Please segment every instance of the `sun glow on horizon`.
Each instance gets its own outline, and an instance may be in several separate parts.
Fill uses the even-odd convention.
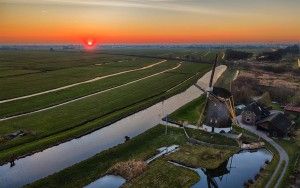
[[[45,0],[41,1],[33,0],[4,0],[0,1],[0,43],[83,43],[86,47],[93,48],[100,41],[104,43],[190,43],[213,42],[287,42],[300,41],[300,21],[297,16],[297,10],[300,5],[300,1],[288,0],[273,0],[271,4],[269,0],[248,1],[229,0],[225,2],[220,0],[213,1],[209,0],[200,1],[196,0],[186,1],[179,0],[165,1],[144,1],[118,0],[92,0],[88,1],[74,0],[65,1],[61,0]],[[85,36],[92,36],[95,38],[82,40]]]
[[[89,38],[89,39],[84,40],[83,45],[84,43],[84,48],[89,51],[94,50],[97,44],[96,45],[96,40],[94,39]]]

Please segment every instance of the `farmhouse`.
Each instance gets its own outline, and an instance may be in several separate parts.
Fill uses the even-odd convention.
[[[257,122],[256,123],[258,129],[261,129],[267,131],[271,136],[278,137],[286,137],[290,132],[292,127],[292,123],[291,122],[284,114],[280,113],[276,113],[272,114],[266,118],[263,119]]]
[[[242,121],[247,124],[250,125],[255,125],[256,122],[261,120],[269,116],[270,114],[269,110],[268,110],[264,107],[258,103],[257,102],[253,102],[249,104],[241,114],[242,116]]]

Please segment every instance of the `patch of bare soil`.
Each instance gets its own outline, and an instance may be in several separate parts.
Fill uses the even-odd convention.
[[[126,179],[126,180],[130,180],[138,176],[145,171],[147,167],[147,163],[143,161],[132,160],[128,160],[130,161],[120,162],[116,164],[108,170],[108,173],[120,176]]]
[[[268,72],[258,71],[241,71],[239,75],[240,76],[248,77],[257,79],[258,80],[260,85],[266,86],[277,87],[283,87],[293,89],[299,89],[300,87],[300,77],[293,76],[286,74],[276,74]]]

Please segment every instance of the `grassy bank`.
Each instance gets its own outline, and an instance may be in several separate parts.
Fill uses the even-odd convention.
[[[180,145],[186,142],[186,139],[184,133],[181,129],[174,128],[170,128],[166,136],[164,132],[165,126],[159,125],[147,131],[125,143],[112,148],[100,153],[89,159],[81,162],[77,164],[52,175],[38,181],[30,185],[29,187],[81,187],[88,184],[93,181],[104,175],[109,168],[114,164],[118,162],[132,159],[141,160],[145,160],[154,155],[157,148],[169,145],[176,144]]]
[[[288,168],[283,178],[281,184],[280,182],[280,187],[284,188],[285,187],[290,186],[294,183],[293,180],[292,176],[295,174],[298,169],[298,167],[300,164],[300,147],[297,143],[295,139],[291,138],[291,140],[286,140],[280,139],[275,141],[282,146],[287,153],[289,157],[289,163]]]
[[[274,172],[278,164],[279,160],[279,154],[277,150],[271,145],[267,142],[264,143],[266,143],[265,148],[272,152],[273,153],[273,157],[271,161],[269,163],[264,169],[264,170],[259,173],[260,175],[257,180],[255,180],[253,184],[250,185],[250,187],[257,188],[264,188],[266,184],[267,184]],[[259,139],[258,136],[246,130],[236,126],[233,126],[233,130],[237,133],[242,133],[244,138],[243,137],[244,141],[249,142],[257,141]]]
[[[238,146],[238,144],[234,139],[226,137],[221,134],[207,133],[209,132],[198,130],[200,131],[195,131],[192,129],[185,128],[188,134],[190,137],[198,140],[203,142],[217,144],[215,145],[233,146],[239,147]]]
[[[11,141],[6,143],[2,143],[1,146],[3,149],[0,153],[0,161],[3,162],[9,160],[13,156],[15,157],[43,149],[61,142],[83,135],[107,125],[117,120],[130,114],[145,108],[155,103],[182,91],[196,81],[201,74],[174,88],[173,87],[175,86],[191,74],[182,74],[182,69],[179,73],[173,72],[153,79],[145,80],[146,82],[138,83],[133,86],[97,97],[92,97],[87,100],[79,101],[81,103],[72,104],[69,106],[48,111],[43,113],[39,113],[12,121],[7,121],[1,122],[0,128],[3,133],[11,132],[15,130],[24,129],[30,129],[34,130],[34,134],[30,134]],[[165,91],[171,88],[173,89],[168,92]],[[77,113],[79,108],[81,113]],[[161,82],[162,79],[166,82]],[[123,95],[127,93],[127,96]]]
[[[195,183],[199,179],[198,175],[193,172],[186,169],[170,165],[167,161],[174,158],[179,161],[184,161],[188,164],[202,165],[208,168],[213,168],[227,159],[232,154],[236,151],[225,148],[215,148],[198,145],[194,146],[186,144],[187,140],[182,129],[170,127],[168,130],[168,134],[165,134],[165,128],[163,125],[159,125],[141,134],[127,142],[102,152],[93,157],[47,177],[43,179],[39,180],[28,186],[29,187],[81,187],[94,181],[105,174],[110,167],[119,162],[131,160],[145,160],[156,154],[156,148],[175,144],[180,145],[180,150],[168,156],[163,157],[152,163],[148,166],[146,171],[136,178],[133,179],[126,184],[125,187],[146,187],[150,185],[155,187],[173,185],[172,187],[189,187]]]
[[[232,80],[233,80],[237,72],[237,69],[233,67],[229,66],[228,67],[224,73],[224,74],[220,76],[220,77],[216,83],[215,86],[220,87],[226,88],[226,89],[230,90]]]
[[[178,123],[189,122],[187,123],[195,125],[198,123],[200,116],[205,104],[206,98],[203,94],[202,96],[183,106],[168,116],[168,118]]]
[[[180,150],[167,156],[168,159],[177,163],[182,164],[189,167],[195,168],[202,167],[208,169],[214,169],[218,167],[226,160],[234,154],[239,150],[238,148],[234,149],[227,148],[225,147],[221,149],[222,148],[217,148],[202,146],[193,146],[188,144],[184,144],[180,149]],[[199,132],[197,131],[193,130],[195,131],[193,132]]]
[[[188,188],[192,186],[195,182],[199,181],[200,177],[194,171],[190,170],[180,167],[178,167],[163,160],[160,160],[160,159],[152,163],[147,171],[131,181],[127,183],[126,183],[124,187],[128,188],[153,187],[162,187],[160,188],[175,187]]]

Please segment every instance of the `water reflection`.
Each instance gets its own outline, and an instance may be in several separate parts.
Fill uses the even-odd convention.
[[[118,188],[122,186],[126,181],[125,179],[119,176],[111,175],[106,175],[86,186],[83,188]]]
[[[219,188],[217,187],[226,188],[231,188],[244,187],[244,183],[250,179],[254,179],[255,175],[258,173],[260,169],[264,164],[266,160],[272,160],[272,154],[265,149],[261,149],[256,151],[243,151],[239,153],[235,154],[217,168],[215,169],[204,169],[202,168],[194,169],[199,175],[201,177],[199,182],[192,186],[192,188],[199,188],[199,187],[203,188],[207,187],[208,188]]]

